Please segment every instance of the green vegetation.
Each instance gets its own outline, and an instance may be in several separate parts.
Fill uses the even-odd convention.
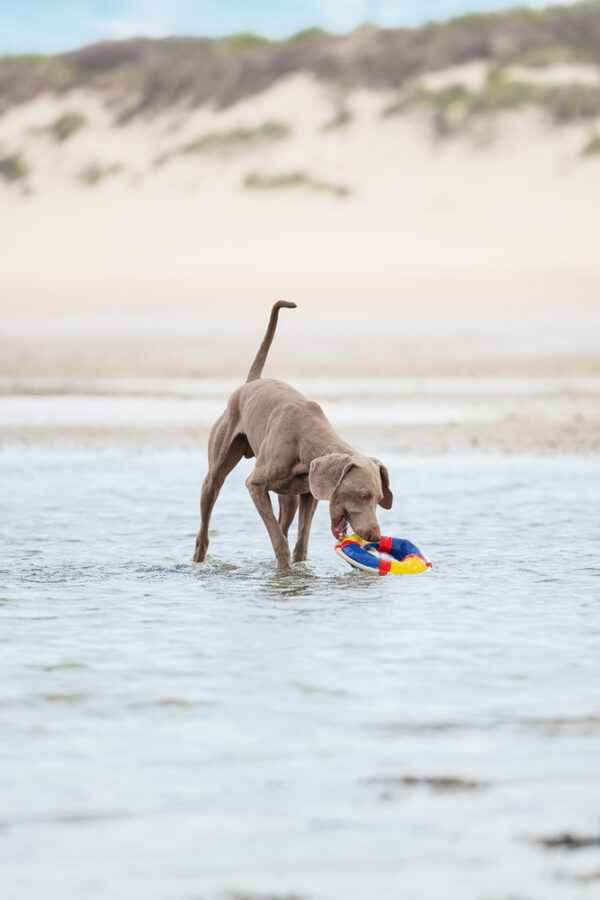
[[[6,180],[10,182],[20,181],[28,175],[30,170],[29,166],[21,153],[16,153],[0,158],[0,175]]]
[[[360,86],[399,90],[423,74],[477,60],[487,61],[491,66],[542,65],[577,60],[600,64],[600,2],[585,2],[536,10],[520,8],[488,14],[469,15],[444,22],[431,23],[415,28],[380,29],[371,27],[350,35],[329,34],[317,28],[308,29],[282,41],[271,41],[247,32],[220,39],[196,38],[134,39],[123,41],[106,41],[55,56],[32,55],[0,58],[0,111],[47,93],[63,94],[69,90],[82,87],[114,100],[120,120],[171,108],[178,103],[194,107],[208,102],[221,109],[266,89],[284,77],[303,72],[330,85],[349,89]]]
[[[288,38],[288,43],[298,43],[321,37],[328,37],[330,33],[320,27],[314,26],[295,33]]]
[[[40,55],[0,58],[0,112],[13,106],[25,102],[47,92],[59,92],[81,83],[81,78],[59,57],[48,57]]]
[[[474,93],[469,100],[470,111],[476,113],[493,113],[516,109],[528,105],[540,104],[543,100],[544,88],[538,85],[526,82],[514,81],[508,81],[496,76],[489,79],[481,91]]]
[[[263,189],[268,190],[294,188],[305,188],[313,191],[329,193],[339,197],[348,197],[351,193],[351,189],[346,186],[317,179],[302,171],[295,171],[273,175],[267,175],[257,172],[249,173],[244,182],[244,187],[251,189]]]
[[[275,120],[269,120],[254,128],[238,127],[222,132],[210,132],[183,146],[179,152],[186,154],[207,153],[217,153],[259,143],[268,142],[284,139],[290,135],[291,129],[286,123]]]
[[[589,156],[600,155],[600,134],[595,133],[590,136],[587,142],[582,149],[581,154],[583,156]]]
[[[325,133],[337,130],[345,127],[351,123],[354,117],[350,111],[345,109],[342,109],[331,119],[322,126],[320,130]]]
[[[80,172],[78,179],[81,183],[88,187],[94,187],[106,178],[119,172],[122,168],[122,164],[116,163],[105,165],[96,163],[90,165]]]
[[[460,86],[452,86],[438,91],[421,88],[412,90],[401,95],[389,106],[384,109],[382,115],[388,117],[402,114],[416,106],[425,106],[431,109],[434,129],[438,135],[444,135],[456,130],[466,119],[470,110],[473,96],[467,89]]]
[[[569,84],[546,88],[541,101],[556,122],[569,122],[584,119],[594,118],[600,115],[600,87],[588,85]]]
[[[85,117],[80,113],[76,111],[71,111],[65,113],[48,126],[47,131],[53,135],[57,142],[63,142],[69,138],[86,123]]]
[[[588,42],[579,43],[553,42],[544,43],[524,49],[505,62],[514,65],[520,65],[528,67],[543,67],[566,63],[593,63],[598,61],[597,47],[592,39]]]
[[[473,96],[472,107],[473,112],[494,112],[519,108],[525,105],[537,105],[547,112],[555,122],[567,122],[600,116],[600,87],[580,84],[545,85],[506,80],[500,75],[495,75],[489,79],[482,91]]]
[[[241,32],[223,38],[224,46],[229,50],[234,51],[241,51],[249,49],[261,48],[269,44],[269,40],[261,36],[251,32]]]
[[[457,131],[464,123],[471,112],[472,96],[468,90],[459,86],[454,86],[436,91],[421,88],[406,92],[398,97],[396,101],[382,111],[383,118],[400,115],[415,107],[426,107],[431,111],[433,128],[436,134],[441,137]]]
[[[384,117],[401,114],[417,106],[427,107],[431,110],[435,132],[440,135],[452,133],[477,116],[495,114],[530,106],[541,108],[557,124],[589,119],[600,116],[600,87],[579,84],[545,85],[507,80],[497,71],[492,73],[481,90],[473,91],[457,86],[436,90],[416,89],[401,96],[381,113]]]

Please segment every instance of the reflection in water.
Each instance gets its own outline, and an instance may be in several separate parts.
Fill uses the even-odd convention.
[[[334,554],[326,506],[317,511],[308,559],[289,574],[277,573],[268,538],[244,488],[245,462],[231,475],[216,506],[209,555],[203,565],[192,564],[203,454],[184,451],[82,451],[18,448],[1,451],[4,538],[0,568],[1,855],[4,900],[38,896],[127,898],[274,896],[359,900],[372,896],[413,900],[522,896],[563,899],[586,867],[573,860],[571,880],[556,881],[551,855],[531,839],[549,834],[585,833],[597,811],[600,746],[597,512],[593,499],[600,482],[596,459],[513,457],[386,458],[393,484],[411,486],[380,519],[384,531],[413,539],[435,562],[429,575],[376,578],[353,570]]]

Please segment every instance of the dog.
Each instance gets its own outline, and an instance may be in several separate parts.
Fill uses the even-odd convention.
[[[208,452],[209,468],[201,490],[201,525],[196,541],[194,562],[203,562],[209,543],[208,531],[211,514],[221,488],[227,476],[242,458],[256,458],[255,468],[245,483],[269,534],[279,570],[292,571],[292,562],[306,560],[310,527],[319,500],[329,501],[332,533],[338,541],[344,538],[348,525],[362,538],[368,541],[379,541],[381,534],[376,513],[377,505],[390,510],[393,500],[387,468],[377,459],[360,454],[336,434],[320,406],[284,382],[260,377],[276,330],[280,308],[297,308],[295,303],[279,300],[272,309],[266,333],[244,384],[231,395],[225,411],[217,421],[210,434]],[[288,532],[299,507],[298,535],[292,558],[288,542]],[[275,517],[269,491],[279,494],[279,516]]]

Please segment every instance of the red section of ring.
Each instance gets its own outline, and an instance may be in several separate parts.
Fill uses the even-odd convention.
[[[391,553],[393,539],[392,537],[382,536],[379,542],[379,552],[387,553]]]
[[[345,538],[339,543],[335,545],[335,549],[342,548],[350,544],[352,544],[359,545],[358,541],[354,540],[350,538]]]
[[[391,569],[392,561],[383,559],[380,559],[379,564],[379,574],[384,575],[389,573]]]

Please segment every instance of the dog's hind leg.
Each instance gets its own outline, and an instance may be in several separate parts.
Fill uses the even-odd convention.
[[[210,519],[213,508],[221,488],[227,476],[248,451],[249,447],[246,435],[237,433],[232,434],[231,420],[225,413],[214,426],[209,442],[209,470],[203,482],[200,505],[201,515],[201,526],[197,537],[193,559],[194,562],[202,562],[205,557],[209,543],[208,532]]]
[[[299,495],[295,494],[289,495],[279,495],[279,510],[278,523],[285,537],[287,538],[289,530],[297,511],[299,503]]]
[[[305,561],[307,557],[309,537],[312,520],[318,504],[318,501],[309,493],[300,495],[300,506],[299,521],[297,541],[294,549],[293,562]]]

